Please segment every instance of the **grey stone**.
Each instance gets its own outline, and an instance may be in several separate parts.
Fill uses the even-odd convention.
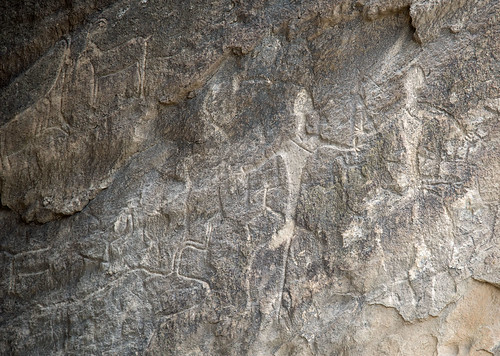
[[[67,354],[240,355],[500,355],[500,121],[500,3],[495,0],[460,1],[382,0],[161,1],[157,0],[60,2],[47,0],[34,4],[7,0],[2,9],[0,91],[0,354],[26,355]]]

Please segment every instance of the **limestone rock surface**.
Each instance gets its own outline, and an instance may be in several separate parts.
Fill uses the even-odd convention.
[[[500,355],[500,2],[496,0],[170,0],[46,0],[38,2],[7,0],[1,6],[0,69],[0,354],[11,355],[422,355]]]

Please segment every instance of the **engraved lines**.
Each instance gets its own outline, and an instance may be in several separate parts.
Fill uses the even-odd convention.
[[[48,262],[47,255],[50,250],[49,247],[12,254],[8,253],[11,255],[9,279],[9,293],[23,293],[22,289],[18,292],[17,287],[18,285],[25,288],[27,287],[31,288],[33,283],[42,283],[46,282],[50,279],[51,271],[50,266]],[[26,281],[31,281],[28,286],[26,286]],[[42,275],[47,277],[45,279],[41,279]],[[42,288],[47,286],[40,285]]]
[[[181,269],[181,265],[184,252],[190,249],[198,251],[206,255],[213,229],[212,224],[209,220],[206,225],[205,236],[203,242],[190,239],[190,213],[188,204],[192,195],[193,185],[188,171],[186,167],[184,167],[184,174],[186,181],[186,187],[187,193],[184,202],[184,240],[174,254],[174,267],[172,273],[183,279],[199,283],[203,286],[208,294],[211,290],[211,289],[208,283],[200,278],[196,278],[185,274]]]
[[[288,192],[284,214],[284,225],[274,233],[269,242],[262,244],[250,254],[246,270],[247,278],[244,285],[247,290],[247,310],[251,308],[250,273],[254,267],[254,260],[258,252],[267,248],[278,251],[281,247],[280,254],[279,283],[277,287],[277,298],[272,302],[276,317],[279,319],[285,291],[286,277],[286,272],[292,239],[295,233],[296,209],[301,189],[303,170],[307,163],[308,158],[313,155],[320,149],[331,149],[340,153],[347,153],[356,154],[365,146],[354,143],[353,147],[334,144],[322,139],[319,135],[311,135],[306,133],[306,116],[315,111],[311,97],[307,91],[304,89],[298,93],[294,106],[294,114],[296,121],[296,133],[278,149],[269,153],[263,159],[249,167],[243,167],[242,170],[247,179],[250,174],[261,170],[270,162],[278,158],[283,161],[286,173],[286,184]],[[359,104],[353,114],[356,118],[355,131],[360,134],[364,133],[366,119],[363,107]],[[277,213],[267,206],[267,198],[270,191],[269,185],[265,181],[262,190],[262,204],[268,211]],[[224,210],[219,187],[219,202],[221,212],[224,216]],[[251,240],[251,234],[247,223],[245,229],[247,240]]]

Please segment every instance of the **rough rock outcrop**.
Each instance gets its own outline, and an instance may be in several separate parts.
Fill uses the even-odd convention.
[[[496,0],[255,0],[169,1],[151,0],[61,1],[21,2],[8,0],[2,9],[0,92],[0,354],[298,355],[500,355],[500,2]]]

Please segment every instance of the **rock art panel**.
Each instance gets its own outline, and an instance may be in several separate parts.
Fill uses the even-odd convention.
[[[24,32],[24,39],[1,33],[0,51],[10,51],[0,73],[0,353],[16,355],[55,354],[236,355],[483,355],[500,353],[499,297],[500,276],[499,225],[500,89],[498,1],[343,0],[335,1],[120,1],[96,3],[83,13],[72,2],[73,22],[47,38],[47,45],[36,46],[42,34]],[[38,29],[50,21],[8,1],[9,8]],[[48,0],[37,5],[42,14],[59,14],[58,1]],[[16,17],[5,16],[6,24],[15,28]],[[19,65],[12,64],[16,53],[25,53]]]

